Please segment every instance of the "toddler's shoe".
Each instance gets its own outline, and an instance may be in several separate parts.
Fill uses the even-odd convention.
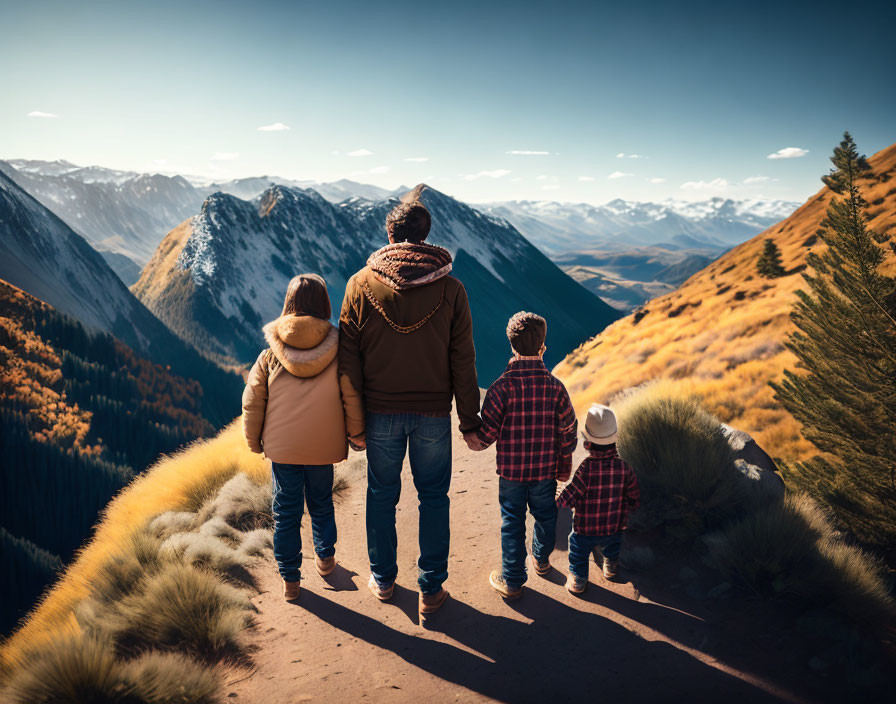
[[[603,561],[603,575],[606,580],[611,581],[615,580],[618,570],[618,560],[612,560],[604,556]]]
[[[372,594],[380,601],[387,601],[392,598],[394,591],[394,582],[387,587],[380,586],[373,575],[371,575],[368,583],[368,587]]]
[[[290,581],[283,580],[283,593],[285,601],[294,601],[299,597],[300,591],[300,580]]]
[[[543,577],[547,575],[551,570],[550,562],[546,562],[542,563],[538,562],[532,554],[531,560],[535,573],[539,576]]]
[[[323,558],[315,555],[315,565],[318,572],[322,577],[326,576],[332,573],[337,564],[334,556]]]
[[[445,602],[449,596],[449,592],[443,588],[437,592],[430,594],[420,594],[419,603],[419,615],[425,615],[432,614],[440,608]]]
[[[577,594],[582,594],[585,590],[588,582],[586,578],[582,578],[571,573],[568,576],[565,586],[570,593]]]
[[[489,576],[489,582],[492,587],[507,600],[514,600],[519,598],[522,594],[522,587],[518,587],[514,588],[509,586],[504,579],[503,575],[497,570],[493,570]]]

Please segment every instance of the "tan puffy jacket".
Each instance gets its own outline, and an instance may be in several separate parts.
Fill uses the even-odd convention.
[[[262,352],[250,371],[242,399],[244,434],[250,449],[277,463],[319,465],[338,463],[347,457],[346,413],[360,414],[360,398],[350,396],[344,399],[340,391],[337,373],[338,330],[327,321],[309,316],[285,315],[266,325],[263,330],[270,348]]]

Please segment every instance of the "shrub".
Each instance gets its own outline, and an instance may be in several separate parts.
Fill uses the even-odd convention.
[[[633,517],[636,524],[652,526],[668,523],[673,533],[687,540],[702,532],[706,526],[717,524],[737,510],[744,499],[739,495],[740,479],[734,465],[734,456],[718,420],[703,410],[695,399],[674,394],[663,383],[653,383],[633,390],[613,404],[617,414],[619,429],[618,447],[620,454],[634,469],[642,489],[642,509]]]
[[[194,529],[196,525],[197,517],[195,513],[186,511],[168,511],[161,514],[151,521],[149,525],[149,532],[163,540],[176,533],[186,532]]]
[[[174,654],[148,653],[133,661],[124,663],[117,659],[111,644],[101,639],[79,636],[68,636],[55,641],[35,652],[31,652],[10,680],[7,693],[14,704],[55,704],[61,702],[75,702],[87,704],[212,704],[219,689],[218,679],[212,670],[190,659]]]
[[[188,512],[196,512],[209,502],[214,500],[220,489],[238,474],[239,468],[237,464],[232,462],[224,462],[209,467],[203,472],[199,473],[182,489],[184,497],[182,509]]]
[[[256,530],[245,533],[242,541],[237,551],[239,554],[247,556],[262,556],[264,550],[272,548],[272,534],[270,530],[262,529],[256,529]]]
[[[238,554],[236,550],[220,538],[211,535],[200,533],[178,533],[169,537],[161,546],[162,553],[179,558],[182,562],[193,565],[205,566],[220,572],[224,572],[238,565],[242,565],[244,561]]]
[[[219,690],[219,681],[213,670],[189,658],[177,654],[151,652],[123,665],[123,673],[138,701],[150,704],[211,704],[217,700],[216,696]]]
[[[242,649],[239,636],[247,621],[248,599],[244,593],[223,583],[215,574],[192,566],[174,563],[166,565],[157,573],[144,576],[138,588],[105,610],[98,611],[90,624],[91,629],[110,638],[122,652],[141,652],[153,647],[186,650],[204,658],[240,655]]]
[[[784,501],[753,513],[706,538],[711,560],[723,573],[737,578],[761,596],[799,596],[822,606],[831,606],[871,624],[881,616],[892,615],[892,602],[878,564],[861,550],[844,542],[832,528],[825,514],[814,501],[804,494],[787,496]]]
[[[205,502],[199,510],[199,520],[203,523],[214,517],[220,517],[229,525],[241,530],[249,530],[261,527],[268,527],[272,525],[271,506],[271,495],[272,489],[269,484],[260,485],[254,482],[245,473],[239,473],[224,484],[214,497]]]
[[[104,641],[92,638],[77,638],[69,636],[50,641],[39,650],[27,653],[22,663],[17,667],[9,681],[7,693],[12,702],[24,704],[47,704],[61,702],[82,702],[86,704],[112,702],[131,702],[140,701],[130,696],[113,649]]]

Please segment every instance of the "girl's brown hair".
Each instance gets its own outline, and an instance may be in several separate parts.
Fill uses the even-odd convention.
[[[306,315],[327,320],[331,318],[331,304],[325,281],[322,277],[316,274],[304,274],[294,277],[289,283],[285,298],[282,315]]]

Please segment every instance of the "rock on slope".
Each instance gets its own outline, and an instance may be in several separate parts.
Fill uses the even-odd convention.
[[[799,424],[775,401],[768,381],[781,379],[783,369],[794,367],[795,357],[782,346],[793,327],[789,317],[796,290],[805,284],[798,272],[804,267],[807,251],[821,247],[816,235],[832,193],[825,187],[785,220],[730,251],[686,281],[678,290],[649,302],[644,309],[620,320],[568,356],[554,371],[566,382],[577,410],[582,411],[593,401],[606,401],[621,390],[657,378],[669,379],[678,388],[699,393],[708,407],[725,421],[752,434],[762,446],[774,449],[776,455],[790,460],[809,456],[813,448],[801,437]],[[860,186],[868,205],[869,227],[891,235],[885,271],[896,274],[896,256],[892,236],[896,227],[896,144],[883,150],[870,159],[873,172]],[[766,237],[773,239],[780,248],[788,275],[777,279],[764,279],[756,273],[756,262]]]
[[[363,266],[369,254],[387,242],[384,227],[385,214],[398,202],[396,198],[373,202],[355,197],[334,205],[314,191],[273,186],[251,203],[218,192],[208,198],[199,213],[168,234],[132,291],[177,333],[208,353],[244,363],[252,361],[263,345],[259,327],[279,313],[289,277],[301,272],[318,272],[327,279],[336,316],[348,278]],[[434,217],[429,242],[447,247],[455,257],[454,274],[465,284],[471,300],[479,369],[484,384],[498,376],[509,355],[504,330],[508,316],[522,308],[542,313],[549,318],[549,359],[555,360],[620,315],[569,278],[507,223],[479,212],[422,184],[413,193],[423,199]]]

